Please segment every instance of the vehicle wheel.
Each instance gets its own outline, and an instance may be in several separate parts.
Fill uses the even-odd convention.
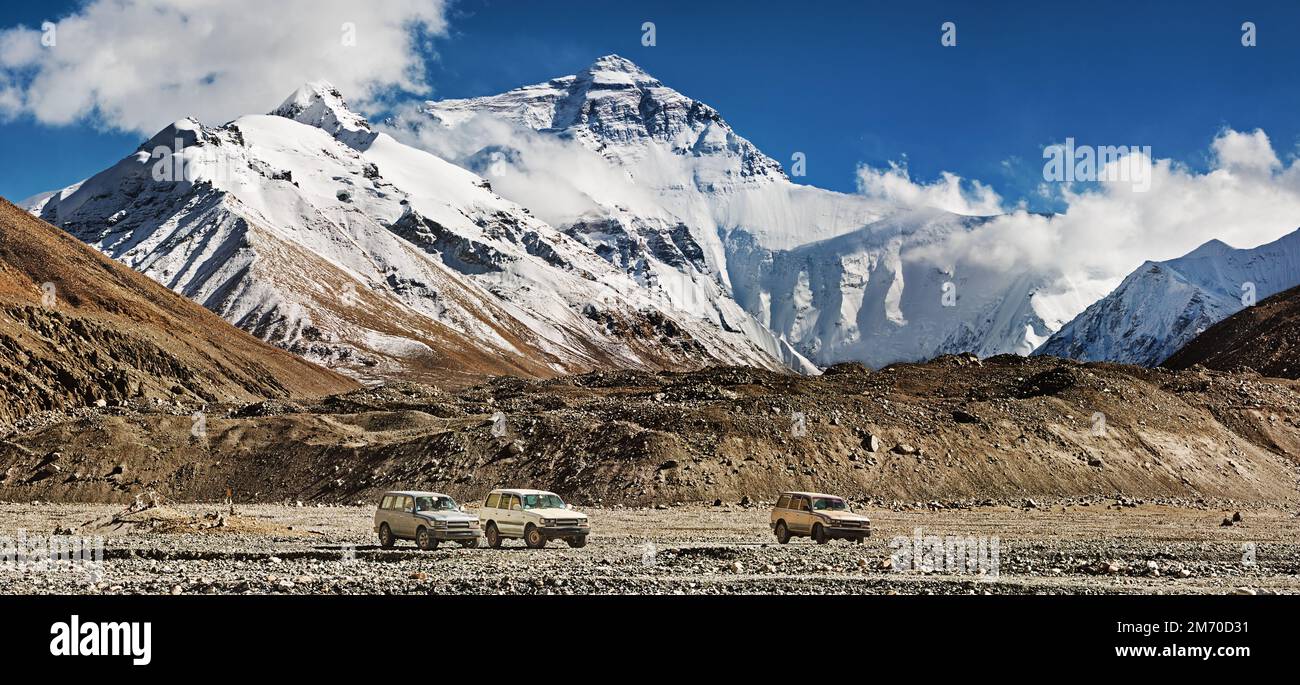
[[[465,548],[477,548],[479,543],[478,538],[471,538],[473,539],[464,540],[460,541],[460,545]]]
[[[777,523],[775,530],[776,537],[779,544],[786,544],[790,541],[791,536],[786,523],[782,520]]]
[[[826,544],[829,540],[829,539],[821,523],[814,524],[812,535],[817,544]]]
[[[384,522],[381,526],[378,534],[381,547],[385,548],[389,548],[393,547],[395,543],[395,539],[388,524]]]
[[[495,524],[493,523],[489,523],[485,531],[485,537],[490,548],[497,549],[501,547],[502,540]]]
[[[429,551],[437,549],[439,542],[434,536],[432,536],[426,528],[422,526],[417,530],[416,537],[417,546],[422,550]]]
[[[525,531],[525,542],[529,548],[538,549],[545,547],[547,541],[541,530],[532,524],[529,524]]]
[[[570,547],[573,548],[581,548],[585,546],[587,541],[587,537],[585,536],[578,536],[567,540]]]

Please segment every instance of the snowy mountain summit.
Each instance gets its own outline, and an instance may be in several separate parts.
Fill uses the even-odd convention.
[[[270,115],[283,117],[321,129],[354,149],[363,150],[369,146],[377,136],[366,119],[349,109],[340,91],[327,82],[310,82],[300,87],[276,109]]]
[[[786,178],[780,164],[757,149],[752,143],[736,134],[715,109],[665,86],[632,62],[615,54],[601,57],[581,72],[494,96],[426,103],[425,111],[440,123],[452,127],[472,116],[486,112],[536,131],[568,137],[620,164],[630,165],[645,159],[651,142],[660,144],[673,154],[691,157],[731,158],[735,168],[721,170],[742,178]]]

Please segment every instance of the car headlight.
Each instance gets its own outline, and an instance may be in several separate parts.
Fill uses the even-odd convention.
[[[543,519],[542,520],[542,525],[545,526],[550,526],[554,525],[555,521],[554,519],[549,519],[545,518]]]
[[[589,520],[585,519],[581,519],[578,524],[582,527],[588,527],[589,525]]]
[[[447,526],[447,522],[444,520],[432,520],[431,523],[434,527],[443,528]]]

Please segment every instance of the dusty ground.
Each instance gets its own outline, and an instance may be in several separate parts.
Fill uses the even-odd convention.
[[[79,535],[105,535],[105,557],[99,577],[74,569],[39,571],[0,570],[0,592],[133,594],[258,593],[330,594],[561,593],[809,593],[1093,594],[1098,593],[1300,593],[1300,521],[1294,512],[1269,508],[1245,510],[1235,526],[1220,525],[1234,511],[1154,505],[1074,504],[1066,502],[1029,509],[996,506],[957,510],[860,508],[872,518],[875,534],[864,546],[835,541],[821,547],[803,538],[778,546],[766,528],[767,507],[697,505],[657,509],[590,509],[594,535],[583,550],[552,542],[545,550],[528,550],[517,540],[498,550],[445,546],[423,553],[407,542],[390,551],[377,548],[370,527],[372,510],[364,507],[248,505],[218,519],[219,505],[170,505],[138,512],[110,525],[121,505],[0,504],[0,539],[49,534],[57,528],[78,526]],[[998,576],[994,578],[884,568],[894,536],[911,537],[918,526],[927,535],[998,538]]]

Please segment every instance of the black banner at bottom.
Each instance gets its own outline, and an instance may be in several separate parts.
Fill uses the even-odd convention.
[[[7,662],[70,668],[214,676],[212,657],[258,664],[257,673],[328,674],[348,665],[373,665],[377,657],[438,659],[520,657],[519,665],[562,662],[566,679],[586,671],[601,672],[614,659],[631,667],[690,663],[693,675],[715,672],[732,676],[749,669],[770,676],[775,662],[817,663],[818,672],[890,659],[942,670],[945,664],[999,664],[998,671],[1055,662],[1071,673],[1091,667],[1162,672],[1213,667],[1235,671],[1278,665],[1295,650],[1289,645],[1300,598],[1288,596],[1030,596],[1016,597],[844,596],[805,597],[545,596],[186,596],[20,596],[0,598],[0,652]]]

